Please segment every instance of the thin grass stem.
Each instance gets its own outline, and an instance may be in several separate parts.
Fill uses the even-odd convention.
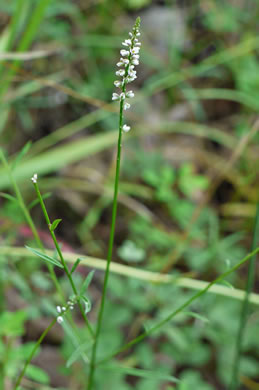
[[[239,326],[237,335],[236,340],[236,345],[234,361],[231,381],[230,385],[229,390],[236,390],[239,386],[239,373],[240,361],[242,353],[242,348],[247,320],[249,308],[249,295],[252,291],[254,283],[255,275],[255,270],[256,252],[251,258],[249,262],[248,274],[247,279],[245,296],[242,305],[240,316]],[[259,201],[257,207],[254,226],[253,234],[253,238],[251,246],[252,251],[256,248],[259,237]]]
[[[56,319],[57,318],[53,319],[49,326],[46,328],[37,341],[28,358],[19,376],[16,381],[15,385],[14,386],[14,390],[17,390],[18,386],[20,385],[21,381],[25,374],[26,370],[32,359],[35,353],[44,339],[48,333],[56,323]]]

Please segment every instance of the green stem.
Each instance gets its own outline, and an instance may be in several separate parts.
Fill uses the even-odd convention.
[[[20,384],[23,377],[25,373],[27,368],[31,361],[36,351],[42,342],[45,337],[51,329],[55,324],[56,322],[56,317],[44,331],[41,335],[37,341],[28,358],[14,386],[14,390],[16,390]]]
[[[230,385],[229,390],[236,390],[239,385],[239,372],[240,360],[242,352],[242,347],[245,331],[246,324],[248,315],[249,305],[249,295],[252,291],[254,283],[255,275],[255,267],[256,253],[251,259],[250,258],[246,287],[246,292],[241,309],[239,326],[236,341],[236,348],[231,381]],[[259,201],[257,207],[254,226],[253,237],[251,248],[252,251],[256,248],[259,236]]]
[[[195,300],[206,293],[213,285],[220,282],[230,274],[236,270],[244,263],[249,259],[254,257],[259,251],[259,247],[245,257],[233,267],[221,275],[216,279],[208,284],[204,289],[195,294],[177,309],[170,314],[164,319],[160,321],[157,325],[148,330],[126,344],[119,349],[97,363],[101,364],[106,362],[120,353],[123,352],[131,347],[141,341],[148,336],[152,334],[168,322],[179,313],[188,306]]]
[[[114,193],[112,211],[112,215],[110,235],[108,249],[107,261],[104,279],[102,295],[100,308],[98,318],[97,324],[95,341],[93,345],[90,367],[89,379],[88,384],[88,390],[91,390],[94,382],[94,377],[96,357],[97,348],[100,335],[101,331],[104,309],[106,297],[108,282],[109,275],[110,271],[110,265],[112,257],[113,246],[116,221],[117,209],[117,202],[119,182],[120,165],[121,155],[122,123],[123,125],[123,100],[121,100],[120,103],[119,128],[119,132],[117,148],[116,171],[115,176],[114,189]],[[123,91],[125,93],[125,85]]]
[[[62,252],[56,238],[54,231],[52,231],[51,227],[51,223],[42,197],[37,183],[34,183],[34,185],[40,204],[51,235],[53,241],[61,262],[63,266],[65,272],[68,278],[73,291],[73,292],[78,299],[78,303],[80,310],[81,313],[84,319],[90,334],[94,339],[94,333],[89,322],[87,318],[83,307],[80,301],[77,289],[74,282],[67,265],[62,253]]]

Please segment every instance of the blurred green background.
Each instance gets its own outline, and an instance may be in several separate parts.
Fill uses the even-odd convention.
[[[40,207],[34,202],[35,196],[30,178],[37,171],[51,219],[62,218],[57,234],[64,250],[102,259],[106,258],[110,222],[118,123],[118,105],[111,102],[119,51],[137,16],[141,17],[141,56],[137,79],[132,86],[135,94],[131,110],[124,115],[132,130],[123,136],[123,151],[118,214],[113,261],[130,267],[209,281],[235,264],[250,250],[259,184],[258,110],[259,106],[259,38],[258,29],[259,3],[255,0],[184,0],[180,1],[116,0],[14,0],[0,5],[0,144],[12,167],[12,172],[29,207],[45,247],[52,249]],[[120,362],[131,368],[158,371],[160,376],[144,376],[112,366],[98,370],[96,389],[137,390],[167,389],[188,390],[226,389],[231,377],[237,331],[241,305],[240,300],[209,292],[152,337],[120,356]],[[5,390],[9,388],[40,333],[47,325],[59,302],[48,274],[41,262],[21,254],[26,243],[36,246],[18,203],[14,200],[10,178],[3,163],[0,167],[0,244],[1,274],[0,355],[5,377]],[[103,356],[161,319],[193,294],[191,283],[183,288],[173,283],[160,284],[112,273],[109,283],[109,295],[99,353]],[[77,345],[87,336],[82,327],[79,341],[74,339],[71,330],[56,325],[30,367],[22,389],[85,389],[87,366],[79,353],[73,355]],[[240,367],[240,389],[259,389],[259,320],[258,303],[250,308]],[[95,321],[100,298],[103,273],[98,270],[88,292],[92,302],[91,320]],[[246,265],[225,281],[224,287],[245,289],[247,270]],[[61,273],[57,273],[65,292],[69,294],[69,285]],[[79,285],[87,268],[82,266],[75,276]],[[170,375],[180,379],[176,384],[164,378]],[[258,267],[254,292],[258,292]],[[21,248],[15,255],[13,247]]]

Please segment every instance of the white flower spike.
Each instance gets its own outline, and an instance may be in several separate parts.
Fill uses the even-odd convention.
[[[37,179],[38,177],[36,173],[35,173],[31,179],[34,184],[36,184],[37,183]]]
[[[129,39],[125,39],[125,41],[121,44],[127,48],[127,50],[123,49],[119,51],[122,57],[116,66],[123,68],[116,71],[116,75],[122,77],[121,81],[117,80],[113,83],[116,87],[121,89],[121,94],[113,93],[112,100],[120,100],[120,107],[126,110],[130,108],[130,104],[124,101],[127,98],[133,98],[134,96],[133,91],[126,91],[127,84],[135,80],[137,77],[136,71],[134,70],[135,66],[139,65],[139,55],[141,43],[137,39],[140,35],[139,29],[140,23],[140,18],[137,18],[136,22],[131,32],[129,32]],[[121,127],[124,132],[128,132],[131,127],[125,124]]]

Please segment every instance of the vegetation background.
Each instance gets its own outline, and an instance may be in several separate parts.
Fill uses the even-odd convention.
[[[37,246],[25,218],[21,200],[17,194],[18,186],[35,223],[44,248],[54,250],[30,178],[36,171],[51,219],[62,218],[56,233],[69,262],[80,256],[86,256],[73,276],[79,286],[91,268],[96,270],[87,294],[93,306],[87,317],[95,323],[100,301],[104,263],[96,259],[106,259],[110,221],[118,122],[118,104],[111,104],[115,69],[121,45],[137,16],[141,16],[141,59],[134,91],[133,110],[125,115],[132,130],[123,136],[123,154],[115,244],[99,354],[104,356],[162,319],[204,286],[203,281],[211,281],[240,261],[251,249],[259,186],[259,164],[258,127],[259,90],[258,29],[259,3],[255,0],[184,0],[180,1],[122,0],[14,0],[0,4],[0,98],[1,102],[0,145],[8,160],[12,176],[3,162],[0,166],[0,310],[0,352],[1,384],[3,389],[12,389],[13,383],[39,336],[56,314],[56,307],[60,302],[44,263],[26,250],[23,245]],[[130,390],[155,390],[160,389],[197,390],[227,389],[232,376],[241,306],[239,289],[246,289],[248,263],[222,282],[146,340],[120,355],[118,360],[97,370],[96,389]],[[22,383],[22,389],[85,389],[87,377],[88,336],[76,308],[74,316],[80,331],[76,336],[69,326],[56,324],[43,342]],[[240,389],[259,389],[259,324],[258,267],[256,267],[254,293],[251,298],[240,364]],[[66,297],[70,294],[70,286],[59,269],[57,275]],[[157,283],[157,273],[163,274]]]

